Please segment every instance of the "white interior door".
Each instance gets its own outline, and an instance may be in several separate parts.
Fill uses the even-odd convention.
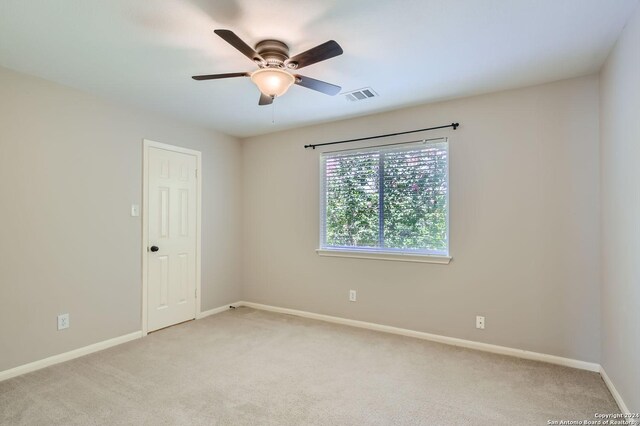
[[[197,156],[155,147],[149,147],[147,157],[148,207],[146,212],[148,228],[147,257],[147,330],[152,331],[195,318],[196,314],[197,240]]]

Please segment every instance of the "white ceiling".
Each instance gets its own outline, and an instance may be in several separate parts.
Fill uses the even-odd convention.
[[[240,137],[320,122],[367,114],[427,102],[535,84],[597,72],[638,0],[225,0],[1,0],[0,5],[0,65],[120,101],[162,112]],[[253,63],[213,33],[214,28],[232,29],[251,46],[262,39],[275,38],[288,43],[292,55],[334,38],[346,51],[342,56],[301,69],[300,74],[341,85],[345,91],[371,86],[381,97],[352,103],[339,96],[331,97],[296,86],[271,106],[258,107],[258,89],[246,78],[199,82],[191,80],[190,75],[254,70]]]

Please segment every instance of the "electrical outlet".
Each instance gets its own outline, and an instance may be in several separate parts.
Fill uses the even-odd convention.
[[[64,314],[62,314],[58,315],[57,320],[57,326],[58,330],[61,330],[69,328],[70,324],[70,320],[68,312]]]
[[[483,316],[476,316],[476,328],[479,329],[485,329],[485,317]]]
[[[356,290],[350,290],[349,293],[349,301],[354,302],[356,302]]]

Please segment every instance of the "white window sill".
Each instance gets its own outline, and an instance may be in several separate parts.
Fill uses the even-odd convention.
[[[316,249],[316,253],[321,256],[338,257],[379,260],[392,261],[416,262],[423,263],[449,264],[452,259],[450,256],[404,253],[392,252],[379,252],[355,250]]]

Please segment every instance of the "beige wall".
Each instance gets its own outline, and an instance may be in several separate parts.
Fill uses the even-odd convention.
[[[29,362],[139,330],[141,310],[141,218],[129,216],[131,203],[141,204],[143,138],[200,150],[203,155],[202,309],[206,310],[238,300],[240,295],[240,234],[241,146],[234,138],[98,99],[75,90],[0,68],[0,219],[0,371]],[[62,332],[56,331],[56,315],[70,312],[71,328]]]
[[[596,362],[600,352],[599,233],[598,76],[591,76],[522,89],[400,110],[382,114],[255,137],[243,141],[244,171],[244,257],[243,296],[244,300],[367,321]],[[358,259],[320,257],[314,252],[318,245],[318,150],[305,150],[302,145],[444,124],[459,120],[461,127],[455,131],[430,132],[427,137],[450,136],[450,226],[452,262],[448,266]],[[475,315],[486,315],[486,330],[475,330]],[[347,302],[348,289],[358,290],[358,302]]]
[[[603,270],[602,289],[602,365],[631,411],[640,413],[640,181],[640,6],[631,18],[602,70],[600,91],[601,101],[601,135],[602,201]]]
[[[128,216],[131,203],[141,204],[142,137],[203,151],[203,311],[242,299],[598,362],[602,348],[603,364],[631,405],[638,410],[638,396],[633,384],[640,380],[637,363],[632,362],[640,344],[638,328],[638,269],[633,260],[640,240],[635,220],[640,202],[633,186],[638,146],[638,54],[639,17],[637,12],[603,71],[601,84],[602,162],[599,154],[598,77],[592,76],[287,131],[243,140],[242,144],[225,135],[113,103],[68,88],[0,68],[0,192],[2,196],[0,248],[0,371],[140,329],[140,219]],[[428,137],[451,136],[451,265],[445,265],[318,257],[318,155],[322,150],[304,150],[305,144],[442,124],[459,120],[458,131],[429,132]],[[602,164],[604,269],[600,272],[600,168]],[[57,332],[54,317],[63,311],[71,313],[71,329]],[[474,315],[486,315],[488,327],[482,332],[474,329]],[[605,277],[602,292],[603,340],[600,346],[600,276]],[[358,289],[358,303],[347,302],[347,291]]]

